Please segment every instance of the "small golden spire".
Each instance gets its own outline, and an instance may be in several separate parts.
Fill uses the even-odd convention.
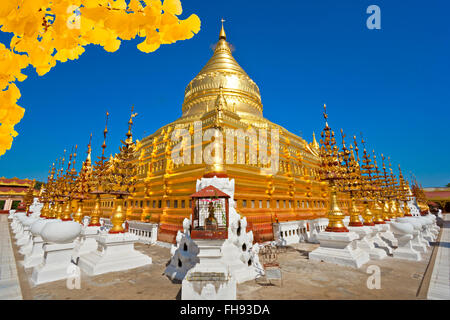
[[[320,149],[320,147],[317,141],[315,136],[315,132],[313,130],[313,138],[312,147],[317,148],[315,149]]]
[[[222,17],[221,21],[222,23],[221,32],[220,30],[219,40],[222,39],[226,40],[226,35],[223,24],[225,21]]]
[[[329,127],[327,122],[328,116],[326,110],[326,104],[323,105],[324,110],[323,115],[326,122],[325,125],[326,123],[326,128],[327,128]]]
[[[346,135],[344,133],[342,127],[340,131],[341,133],[342,141],[342,145],[344,149],[346,148],[345,141],[345,139]]]
[[[131,131],[133,123],[133,118],[139,114],[137,113],[133,113],[134,109],[134,106],[132,106],[131,111],[130,120],[129,118],[128,125],[128,131],[126,135],[128,140],[129,140],[131,144],[132,141],[132,133]]]
[[[89,165],[91,164],[91,144],[92,138],[92,134],[91,132],[88,146],[87,156],[86,161],[88,161]]]
[[[108,132],[107,127],[109,115],[109,113],[107,110],[106,115],[105,128],[103,132],[104,138],[104,140],[102,146],[102,155],[101,160],[103,164],[103,160],[107,158],[104,158],[105,148],[107,147],[106,142],[106,137]]]
[[[223,87],[222,83],[219,87],[219,93],[216,99],[215,103],[215,107],[217,112],[220,112],[227,108],[227,102],[223,94]]]

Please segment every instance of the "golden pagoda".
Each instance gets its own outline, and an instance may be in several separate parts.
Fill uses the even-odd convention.
[[[222,22],[219,39],[211,58],[195,77],[186,87],[181,117],[162,127],[152,134],[137,142],[138,163],[136,188],[126,201],[127,220],[145,220],[150,216],[151,223],[159,223],[158,241],[173,242],[178,230],[182,230],[182,221],[190,216],[190,195],[196,191],[196,180],[207,174],[211,177],[225,172],[231,179],[235,179],[235,198],[238,212],[247,218],[249,228],[253,230],[255,237],[261,241],[273,239],[272,223],[276,220],[280,222],[325,217],[328,199],[327,183],[320,181],[319,172],[320,161],[318,144],[314,136],[312,144],[263,117],[263,107],[259,88],[233,57]],[[243,160],[232,163],[225,161],[208,165],[195,152],[196,148],[205,149],[212,141],[205,141],[204,132],[211,128],[219,128],[224,137],[231,130],[239,130],[251,141],[249,132],[258,132],[263,128],[270,135],[271,130],[277,130],[279,138],[279,157],[269,165],[278,167],[276,171],[264,170],[270,166],[250,156],[248,151],[255,146],[244,138],[245,156],[237,153],[236,146],[230,153],[223,142],[224,154],[228,159]],[[192,157],[191,163],[175,163],[171,157],[173,148],[176,143],[172,139],[173,131],[183,129],[190,133]],[[273,154],[271,147],[277,147],[276,139],[272,136],[267,139],[268,157]],[[342,208],[346,213],[346,205]]]

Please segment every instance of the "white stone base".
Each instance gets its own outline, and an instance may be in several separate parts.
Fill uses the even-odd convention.
[[[411,242],[413,249],[417,251],[422,253],[426,253],[427,251],[427,245],[421,241],[420,236],[419,234],[415,234]]]
[[[424,230],[423,235],[423,237],[426,241],[430,242],[434,242],[436,240],[436,236],[433,232],[431,228],[432,227],[428,227]]]
[[[34,267],[42,263],[43,263],[44,259],[43,240],[40,236],[34,236],[33,241],[33,247],[30,253],[26,255],[25,256],[23,263],[24,268],[29,268]]]
[[[121,234],[102,234],[97,237],[98,246],[97,250],[80,256],[79,263],[79,268],[89,275],[96,275],[141,267],[152,263],[152,259],[134,249],[134,243],[138,241],[137,236],[127,233]]]
[[[387,230],[383,232],[380,232],[380,236],[390,247],[394,248],[398,247],[398,242],[393,233],[391,232],[390,227],[390,221],[387,221],[385,225],[386,227],[387,225]]]
[[[413,237],[412,235],[406,234],[404,235],[396,235],[398,242],[398,248],[394,250],[393,255],[394,258],[415,261],[421,261],[422,259],[420,252],[416,251],[413,247],[411,241]]]
[[[14,238],[16,241],[20,239],[20,238],[24,236],[24,230],[22,226],[18,226],[16,229],[16,231],[14,233]]]
[[[80,235],[76,241],[76,246],[74,250],[73,256],[76,258],[80,256],[97,250],[98,244],[96,239],[99,232],[100,227],[94,226],[88,226],[82,228]]]
[[[185,278],[182,283],[182,287],[181,292],[182,296],[182,300],[236,300],[236,280],[232,275],[226,265],[221,259],[223,254],[222,250],[223,240],[204,240],[196,239],[195,242],[199,250],[198,256],[199,262],[191,269],[187,273]]]
[[[317,235],[318,239],[320,242],[320,247],[309,253],[309,259],[317,261],[322,261],[330,263],[358,268],[369,261],[369,254],[357,247],[356,240],[360,237],[354,232],[331,232],[323,231]]]
[[[18,235],[17,234],[21,229],[19,223],[19,221],[18,220],[14,220],[11,224],[11,227],[14,234],[14,239],[17,239]]]
[[[227,281],[190,281],[186,279],[182,280],[181,299],[184,300],[236,300],[236,280],[232,277]]]
[[[384,250],[388,255],[392,255],[393,251],[393,248],[389,246],[389,244],[381,238],[380,233],[384,233],[388,230],[388,226],[385,224],[377,224],[372,228],[375,228],[378,232],[374,234],[371,240],[372,240],[376,248],[379,248]]]
[[[43,249],[45,252],[45,259],[43,263],[37,266],[33,270],[31,280],[34,285],[38,285],[44,283],[65,279],[69,276],[67,270],[71,262],[71,257],[72,251],[75,245],[73,241],[72,243],[63,244],[45,243]]]
[[[18,246],[22,246],[26,244],[29,240],[31,236],[30,232],[28,231],[24,231],[18,239],[17,238],[16,245]]]
[[[27,255],[31,253],[33,247],[33,243],[32,236],[29,237],[28,242],[23,245],[22,246],[19,250],[19,254],[23,255]]]
[[[319,234],[325,230],[328,224],[328,219],[326,218],[317,218],[319,219],[308,220],[309,227],[309,231],[308,235],[307,242],[312,243],[319,243],[318,234]]]
[[[435,240],[436,238],[439,234],[440,230],[440,227],[436,225],[433,225],[430,229],[431,233],[435,236]]]
[[[429,215],[421,217],[422,222],[423,220],[422,238],[429,243],[435,241],[436,237],[435,233],[433,232],[434,220],[431,216],[432,215]]]
[[[237,283],[241,283],[255,279],[257,276],[257,272],[253,269],[247,267],[243,264],[239,262],[235,263],[229,262],[227,262],[227,265],[231,274],[233,275],[233,279],[235,279]]]
[[[15,235],[14,238],[17,240],[21,237],[23,236],[23,232],[24,230],[22,225],[17,219],[17,223],[14,228],[13,231]]]
[[[348,227],[349,231],[357,233],[360,238],[356,241],[358,248],[368,253],[371,260],[381,260],[387,257],[386,252],[382,249],[376,248],[372,240],[371,241],[372,234],[376,231],[370,227],[366,226],[359,227]]]
[[[258,274],[257,272],[259,264],[258,254],[254,251],[255,245],[252,244],[252,240],[242,236],[243,237],[236,237],[234,242],[230,238],[222,245],[221,250],[222,254],[221,263],[226,266],[228,271],[230,272],[237,283],[242,283],[256,278]],[[247,250],[243,252],[242,248],[245,243]],[[252,245],[252,249],[248,248]]]

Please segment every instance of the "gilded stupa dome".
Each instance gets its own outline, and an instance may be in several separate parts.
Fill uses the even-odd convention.
[[[201,115],[213,108],[221,87],[226,98],[228,110],[235,112],[243,119],[261,118],[263,110],[259,88],[256,84],[247,74],[236,61],[232,55],[229,43],[226,40],[226,35],[222,24],[219,40],[214,50],[214,54],[194,79],[187,85],[182,109],[183,113],[183,117],[188,116],[196,116]]]

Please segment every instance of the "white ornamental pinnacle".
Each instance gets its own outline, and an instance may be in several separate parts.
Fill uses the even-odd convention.
[[[183,229],[185,234],[187,234],[188,233],[190,229],[191,221],[189,219],[185,218],[183,221]]]
[[[394,250],[393,255],[394,258],[408,260],[417,261],[421,261],[421,254],[413,248],[412,241],[413,237],[414,237],[416,232],[417,232],[412,224],[408,223],[393,222],[391,225],[391,230],[398,241],[398,247]]]
[[[167,276],[172,280],[176,280],[180,281],[183,280],[187,272],[192,268],[199,262],[199,258],[197,256],[199,252],[198,246],[196,244],[190,237],[189,230],[191,224],[190,220],[185,218],[183,222],[184,233],[178,231],[176,238],[176,245],[172,245],[171,250],[171,260],[164,273]]]

